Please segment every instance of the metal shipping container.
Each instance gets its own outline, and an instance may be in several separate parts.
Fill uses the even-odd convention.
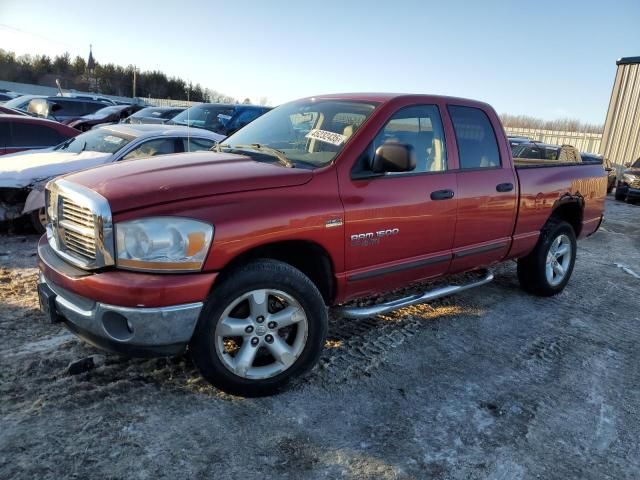
[[[606,119],[600,153],[618,166],[622,166],[627,162],[631,162],[640,157],[640,56],[620,58],[616,63],[617,69]]]

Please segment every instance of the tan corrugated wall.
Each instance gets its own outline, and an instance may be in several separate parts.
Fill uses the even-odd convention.
[[[619,63],[617,67],[616,75],[606,119],[600,153],[617,165],[622,165],[627,162],[631,162],[640,157],[640,63]]]

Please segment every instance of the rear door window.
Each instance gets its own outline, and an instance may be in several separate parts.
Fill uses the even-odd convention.
[[[54,129],[46,126],[26,123],[16,123],[11,124],[11,146],[16,147],[47,147],[56,145],[62,142],[64,138]]]
[[[542,157],[542,153],[540,148],[536,147],[527,147],[523,149],[521,156],[522,158],[537,159],[541,159]]]
[[[558,160],[559,154],[559,148],[549,147],[545,147],[544,150],[544,159],[549,160]]]
[[[448,108],[454,128],[459,155],[460,169],[495,168],[501,166],[501,161],[496,136],[490,121],[485,112],[479,108],[463,106],[449,105]]]
[[[4,149],[7,144],[8,146],[10,135],[10,130],[9,123],[5,122],[0,122],[0,149]]]

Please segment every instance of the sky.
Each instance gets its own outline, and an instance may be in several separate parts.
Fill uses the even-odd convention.
[[[593,124],[604,124],[618,57],[640,56],[640,0],[524,1],[395,0],[382,2],[373,0],[271,1],[230,0],[131,1],[0,0],[0,48],[20,54],[79,54],[86,58],[91,44],[97,62],[137,66],[142,70],[157,69],[240,99],[248,97],[255,101],[265,96],[272,106],[302,97],[327,93],[367,91],[441,94],[473,98],[491,103],[499,113],[524,114],[545,119],[572,118]]]

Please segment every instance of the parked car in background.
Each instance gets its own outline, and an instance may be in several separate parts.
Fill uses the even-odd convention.
[[[186,107],[145,107],[122,121],[122,123],[141,124],[162,124],[172,119],[186,109]]]
[[[48,98],[43,95],[23,95],[7,101],[2,105],[5,107],[11,108],[27,112],[28,107],[31,100],[35,99],[44,98]]]
[[[511,147],[513,158],[525,160],[529,159],[533,161],[532,163],[581,163],[581,159],[580,152],[574,147],[570,145],[554,145],[537,142],[529,142],[515,145]]]
[[[235,105],[227,104],[200,104],[187,109],[168,122],[168,124],[183,125],[206,129],[227,136],[233,133],[270,110],[270,107],[257,106],[242,104]]]
[[[22,95],[20,94],[12,91],[6,90],[0,90],[0,103],[4,103],[5,102],[16,98]]]
[[[86,115],[91,114],[105,107],[105,102],[98,100],[56,96],[58,97],[53,97],[37,98],[33,99],[28,103],[27,112],[41,117],[55,120],[65,124],[68,124]]]
[[[611,164],[609,160],[604,158],[602,155],[592,153],[584,152],[580,153],[583,164],[584,163],[596,163],[602,165],[608,175],[607,193],[611,193],[616,184],[616,170]]]
[[[0,155],[9,154],[27,150],[40,149],[55,146],[68,139],[77,136],[80,132],[75,129],[57,122],[25,115],[14,115],[0,114]],[[0,159],[0,165],[9,161],[9,157],[5,156]]]
[[[533,141],[528,137],[520,136],[507,136],[507,138],[509,142],[512,147],[523,143],[529,143]]]
[[[640,200],[640,157],[632,163],[627,163],[621,177],[617,182],[615,194],[615,200],[634,202]]]
[[[118,102],[108,97],[97,95],[85,94],[70,92],[66,92],[62,95],[58,94],[57,96],[59,97],[72,98],[84,100],[89,100],[98,101],[110,105],[117,105]]]
[[[44,186],[52,178],[78,170],[114,162],[176,153],[209,150],[223,136],[205,130],[176,126],[154,125],[130,125],[114,124],[87,131],[52,148],[36,152],[20,153],[3,157],[0,161],[0,221],[11,220],[27,214],[34,226],[39,232],[44,232]]]
[[[7,107],[4,105],[0,105],[0,114],[18,115],[25,116],[30,116],[29,114],[21,110],[16,109]]]
[[[91,114],[85,115],[78,119],[68,123],[68,125],[81,131],[85,131],[90,129],[97,125],[113,123],[118,123],[144,107],[141,106],[128,104],[130,105],[113,105],[102,108]]]
[[[103,348],[130,355],[190,353],[203,376],[219,388],[232,394],[252,396],[272,394],[316,364],[324,346],[330,306],[337,318],[369,318],[488,283],[494,277],[488,269],[500,262],[516,260],[519,283],[526,292],[545,297],[559,294],[569,282],[576,259],[577,240],[597,232],[603,218],[606,178],[600,165],[561,162],[532,164],[515,161],[496,112],[486,103],[457,98],[424,95],[348,94],[311,97],[279,106],[224,140],[216,151],[129,162],[74,173],[47,184],[49,225],[38,246],[40,303],[50,322],[64,322],[72,332]],[[418,282],[466,272],[474,273],[444,286],[429,286],[382,303],[357,301]],[[313,127],[292,128],[294,121]]]

